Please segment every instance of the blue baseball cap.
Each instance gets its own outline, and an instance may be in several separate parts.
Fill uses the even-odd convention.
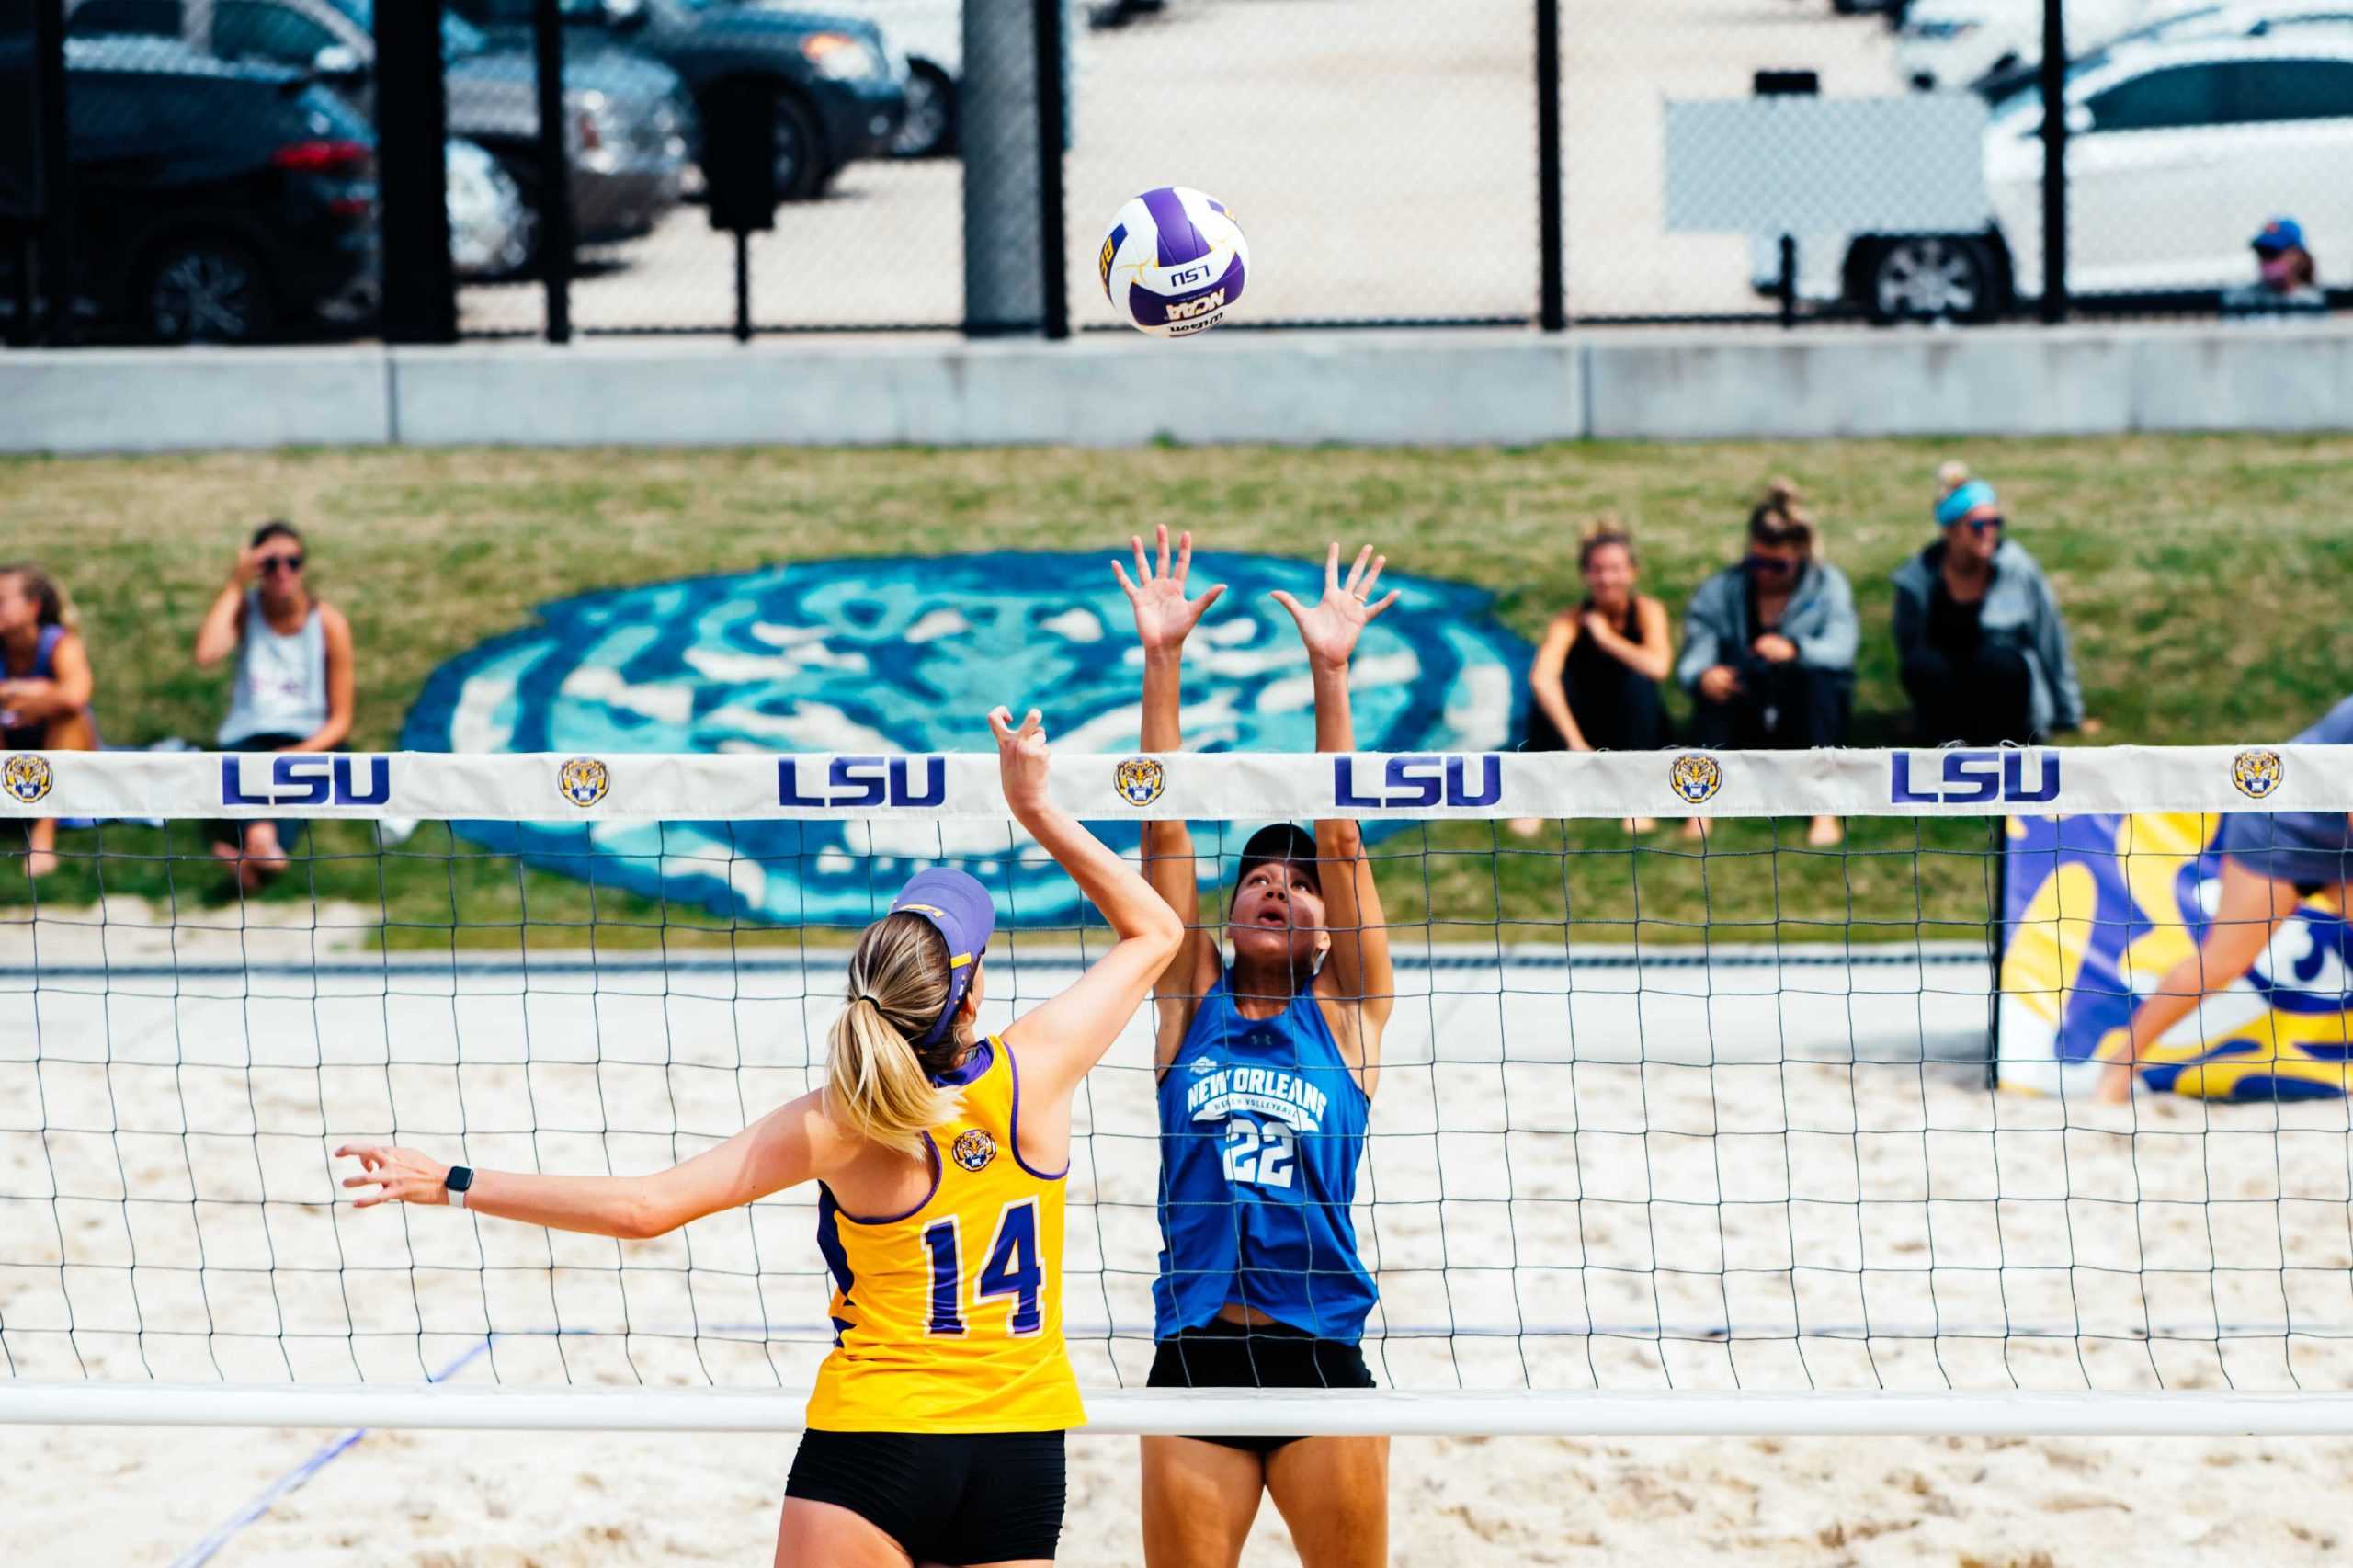
[[[1938,502],[1933,511],[1938,527],[1945,527],[1962,520],[1980,507],[1998,506],[1994,488],[1984,482],[1972,480],[1959,486]]]
[[[2270,219],[2249,243],[2257,251],[2280,251],[2303,248],[2305,241],[2300,223],[2294,218],[2282,216]]]
[[[891,913],[914,913],[923,917],[939,932],[947,947],[950,969],[949,999],[940,1016],[916,1045],[919,1050],[937,1044],[946,1033],[966,993],[976,965],[994,933],[994,901],[983,884],[966,872],[943,867],[921,871],[907,882],[891,904]]]

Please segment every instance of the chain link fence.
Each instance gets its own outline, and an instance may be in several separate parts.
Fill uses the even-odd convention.
[[[1117,330],[1096,284],[1101,224],[1140,189],[1175,182],[1209,191],[1237,215],[1253,245],[1246,326],[2057,318],[2072,311],[2322,311],[2353,284],[2353,0],[1660,0],[1631,9],[1597,0],[442,0],[438,65],[414,49],[382,53],[372,0],[0,0],[0,319],[12,341],[759,332]],[[1734,166],[1802,116],[1719,119],[1721,142],[1669,144],[1679,106],[1871,99],[1842,141],[1790,146],[1772,210],[1702,214],[1687,199],[1712,163]],[[741,239],[714,226],[713,173],[753,160],[777,205]],[[450,292],[437,311],[377,313],[381,285],[435,287],[441,237],[401,192],[426,189],[445,207]],[[1917,204],[1857,205],[1855,191],[1934,185],[1968,220],[1919,223]],[[1925,95],[1978,116],[1956,144],[1936,117],[1902,119]],[[438,137],[396,132],[399,115],[430,115]],[[1050,116],[1062,123],[1060,158],[1039,153]]]

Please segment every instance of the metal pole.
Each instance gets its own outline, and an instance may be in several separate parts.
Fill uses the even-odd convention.
[[[1041,263],[1042,335],[1051,341],[1069,336],[1066,266],[1068,257],[1064,204],[1065,83],[1063,68],[1063,0],[1033,0],[1036,55],[1040,248]]]
[[[1540,246],[1540,315],[1542,331],[1560,332],[1566,326],[1562,136],[1560,115],[1560,52],[1558,0],[1536,0],[1536,73]]]
[[[569,284],[574,260],[574,236],[569,186],[561,0],[534,0],[533,19],[539,118],[540,254],[546,294],[546,339],[552,343],[568,343],[571,334]]]
[[[1779,237],[1779,247],[1780,271],[1779,288],[1780,323],[1786,330],[1796,325],[1798,302],[1797,244],[1794,235],[1784,233]]]
[[[1992,881],[1990,894],[1990,919],[1987,933],[1990,979],[1986,1080],[1988,1088],[1999,1087],[2002,964],[2006,943],[2007,853],[2007,818],[1998,815],[1990,819]]]
[[[2044,0],[2042,54],[2039,77],[2042,105],[2043,177],[2042,182],[2043,266],[2040,320],[2049,325],[2065,321],[2069,307],[2067,281],[2068,226],[2065,84],[2068,66],[2063,0]]]
[[[456,301],[447,205],[445,64],[442,51],[443,0],[409,0],[375,8],[376,90],[373,96],[377,125],[382,290],[381,332],[387,343],[449,343],[456,338]]]
[[[47,302],[44,317],[32,340],[63,346],[72,343],[75,326],[74,302],[78,277],[74,243],[74,203],[64,63],[64,0],[36,0],[31,9],[40,193],[39,255],[40,293]]]
[[[963,331],[973,337],[1035,334],[1047,322],[1048,273],[1037,256],[1048,206],[1038,185],[1050,155],[1032,142],[1045,116],[1038,35],[1045,25],[1037,12],[1042,0],[966,0],[962,7],[962,74],[956,97],[962,170],[964,303]],[[1059,233],[1047,249],[1047,266],[1059,270],[1064,266]],[[1058,69],[1042,74],[1058,84]]]
[[[738,342],[749,343],[753,335],[750,274],[748,261],[748,232],[739,229],[733,233],[735,268],[735,299],[736,308],[734,335]]]

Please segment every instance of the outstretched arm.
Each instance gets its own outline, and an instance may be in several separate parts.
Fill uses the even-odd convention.
[[[1066,1114],[1070,1096],[1135,1012],[1185,934],[1177,915],[1128,862],[1098,840],[1080,821],[1051,802],[1047,794],[1047,743],[1037,710],[1030,710],[1017,732],[1006,710],[1000,707],[988,716],[998,744],[1006,802],[1014,817],[1058,863],[1111,926],[1116,945],[1063,993],[1017,1019],[1003,1037],[1018,1059],[1025,1081],[1043,1102],[1039,1118],[1025,1118],[1025,1131],[1041,1131]]]
[[[704,1215],[743,1205],[786,1187],[829,1175],[856,1152],[856,1142],[824,1117],[821,1093],[811,1093],[779,1108],[720,1144],[664,1172],[642,1176],[572,1176],[478,1169],[463,1205],[475,1212],[563,1230],[629,1239],[656,1237]],[[345,1144],[334,1156],[358,1158],[362,1173],[344,1179],[346,1188],[364,1189],[355,1204],[358,1209],[392,1201],[435,1206],[446,1204],[449,1165],[406,1147]]]
[[[1394,1006],[1394,980],[1383,911],[1358,821],[1342,817],[1316,823],[1317,854],[1332,949],[1318,982],[1318,997],[1336,1004],[1354,1025],[1369,1094],[1378,1066],[1381,1037]],[[1347,664],[1364,627],[1396,601],[1397,591],[1373,602],[1370,598],[1386,560],[1364,546],[1343,584],[1336,541],[1327,555],[1325,591],[1320,603],[1308,608],[1279,590],[1273,596],[1294,618],[1310,656],[1315,706],[1317,751],[1324,753],[1351,753],[1354,744]]]
[[[1196,601],[1185,597],[1192,548],[1189,532],[1180,534],[1172,571],[1167,530],[1164,525],[1156,529],[1156,570],[1140,538],[1131,538],[1138,574],[1133,582],[1116,560],[1113,569],[1133,608],[1144,661],[1141,744],[1146,753],[1173,753],[1180,749],[1181,663],[1184,639],[1225,588],[1215,584]],[[1145,880],[1179,919],[1186,935],[1153,984],[1156,1026],[1155,1071],[1164,1074],[1181,1046],[1201,997],[1215,980],[1218,959],[1214,937],[1199,928],[1199,894],[1193,842],[1186,821],[1148,821],[1142,826]]]

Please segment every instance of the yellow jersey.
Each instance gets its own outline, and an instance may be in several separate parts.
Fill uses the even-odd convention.
[[[865,1220],[845,1212],[821,1183],[817,1241],[836,1285],[831,1308],[836,1343],[819,1372],[806,1412],[810,1428],[829,1431],[956,1434],[1058,1430],[1084,1424],[1084,1411],[1063,1344],[1062,1318],[1064,1171],[1049,1175],[1027,1167],[1017,1149],[1018,1076],[1010,1051],[992,1036],[943,1085],[963,1093],[957,1116],[926,1134],[934,1186],[923,1203],[902,1215]]]

